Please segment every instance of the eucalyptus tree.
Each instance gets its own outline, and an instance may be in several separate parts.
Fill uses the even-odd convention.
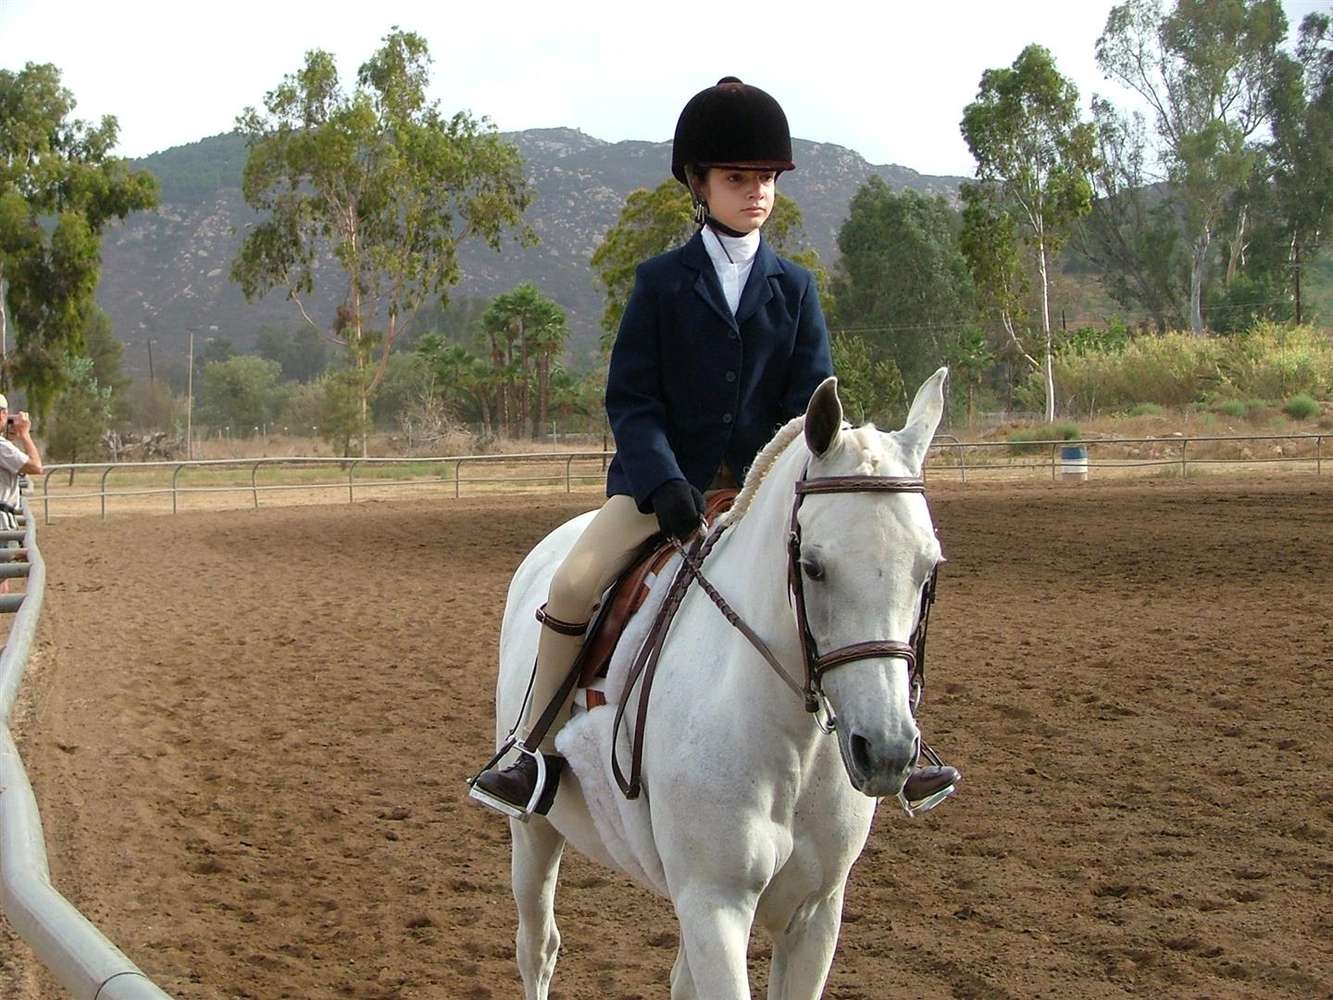
[[[305,65],[266,95],[263,112],[249,107],[237,121],[250,146],[243,177],[243,196],[264,218],[249,230],[232,268],[232,276],[251,299],[282,288],[306,322],[345,348],[359,401],[363,454],[370,398],[383,378],[390,352],[409,315],[428,298],[437,298],[460,279],[458,248],[463,241],[476,238],[498,250],[506,231],[531,239],[520,218],[531,197],[517,149],[503,140],[488,121],[461,111],[447,118],[426,95],[430,57],[424,38],[395,28],[358,72],[354,88],[344,89],[331,54],[317,49],[307,53]],[[317,282],[335,281],[328,263],[340,270],[344,286],[334,319],[321,327],[307,302]]]
[[[1091,124],[1081,120],[1076,86],[1058,72],[1050,52],[1036,44],[1027,46],[1010,67],[984,71],[976,100],[965,108],[960,130],[977,162],[977,184],[969,186],[967,197],[977,208],[963,223],[985,221],[990,239],[974,241],[974,247],[990,253],[1012,255],[1015,238],[1027,248],[1037,271],[1044,360],[1041,365],[1045,379],[1047,420],[1054,421],[1053,340],[1049,311],[1049,260],[1065,240],[1070,223],[1090,210],[1092,193],[1088,175],[1096,164],[1095,133]]]
[[[1272,138],[1267,147],[1272,166],[1273,194],[1287,246],[1287,259],[1294,297],[1294,318],[1298,324],[1303,320],[1302,291],[1302,270],[1314,256],[1333,221],[1333,21],[1327,13],[1310,13],[1300,25],[1294,58],[1280,53],[1268,100]]]
[[[1183,326],[1188,298],[1189,266],[1186,251],[1181,244],[1177,206],[1165,184],[1155,183],[1147,157],[1146,125],[1142,113],[1124,114],[1103,98],[1093,97],[1092,116],[1097,129],[1098,163],[1092,174],[1094,200],[1091,211],[1075,226],[1073,243],[1098,271],[1101,284],[1113,300],[1128,309],[1139,309],[1148,314],[1159,333]]]
[[[1202,302],[1210,244],[1229,198],[1242,188],[1259,162],[1258,150],[1250,141],[1270,113],[1266,105],[1287,25],[1279,0],[1177,0],[1170,12],[1164,14],[1158,0],[1128,0],[1112,9],[1096,46],[1096,58],[1104,74],[1132,90],[1149,106],[1158,143],[1157,154],[1181,204],[1185,238],[1190,250],[1189,317],[1192,332],[1203,333]]]
[[[837,305],[833,325],[856,332],[893,361],[906,384],[917,384],[942,363],[952,363],[965,329],[975,318],[972,280],[957,240],[958,218],[941,197],[929,198],[909,189],[895,194],[881,178],[872,175],[855,194],[837,238],[839,265],[832,285]]]
[[[158,181],[146,171],[131,171],[125,160],[110,155],[119,137],[117,120],[107,115],[96,126],[72,117],[77,103],[54,65],[29,63],[16,72],[0,68],[0,388],[15,383],[26,390],[30,408],[42,415],[70,376],[65,357],[82,353],[82,335],[92,310],[100,269],[100,242],[103,229],[111,221],[157,204]],[[11,331],[16,350],[10,352]]]
[[[637,189],[628,196],[615,224],[606,234],[591,258],[592,267],[606,292],[607,302],[601,322],[604,333],[601,343],[604,350],[609,350],[634,285],[635,271],[640,263],[683,244],[697,230],[692,218],[692,201],[689,191],[673,178],[652,189]],[[803,248],[803,217],[795,201],[778,192],[773,210],[764,228],[764,237],[778,253],[814,272],[822,298],[828,289],[828,277],[814,250]]]

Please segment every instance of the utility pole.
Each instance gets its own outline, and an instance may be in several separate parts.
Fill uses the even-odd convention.
[[[192,330],[189,335],[189,359],[187,371],[187,459],[193,461],[192,414],[193,353],[194,335]]]

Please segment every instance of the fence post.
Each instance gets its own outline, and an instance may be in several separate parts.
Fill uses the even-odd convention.
[[[571,468],[574,455],[571,454],[566,460],[565,480],[566,490],[567,494],[572,493]]]
[[[43,481],[44,522],[49,525],[49,482],[52,475],[55,470],[48,470],[45,475]]]
[[[1316,435],[1316,475],[1322,475],[1322,436]]]
[[[100,498],[101,506],[101,516],[104,520],[106,516],[106,481],[113,467],[109,464],[104,471],[101,478],[101,494]]]
[[[1057,472],[1056,455],[1059,445],[1054,443],[1051,445],[1051,478],[1053,482],[1057,480]]]
[[[1181,476],[1182,480],[1187,478],[1187,451],[1188,439],[1182,437],[1181,444]]]
[[[257,472],[261,463],[257,461],[252,468],[252,492],[254,508],[258,510],[257,477]]]
[[[463,462],[463,458],[459,457],[456,462],[455,469],[455,497],[456,499],[460,497],[461,474],[461,469]]]
[[[966,484],[966,471],[964,453],[964,447],[962,442],[958,440],[957,445],[959,465],[962,483]]]
[[[179,463],[173,471],[172,480],[172,513],[177,514],[177,491],[178,477],[184,466],[184,463]]]
[[[357,462],[356,460],[352,460],[348,466],[348,481],[349,503],[354,502],[354,487],[353,480],[354,472]]]

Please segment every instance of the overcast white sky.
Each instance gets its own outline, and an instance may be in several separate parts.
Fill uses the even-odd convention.
[[[600,0],[479,0],[465,3],[376,0],[370,3],[232,0],[205,5],[147,0],[122,4],[81,0],[0,0],[0,68],[17,70],[29,61],[56,63],[86,120],[113,113],[120,120],[120,154],[135,157],[231,129],[237,113],[299,67],[310,47],[331,50],[347,80],[394,24],[425,35],[434,59],[431,89],[447,113],[463,108],[490,118],[502,130],[569,125],[604,140],[669,140],[680,108],[693,93],[729,73],[766,89],[784,105],[796,137],[850,146],[873,163],[898,163],[926,173],[971,175],[973,164],[957,126],[985,68],[1010,64],[1028,42],[1051,48],[1062,71],[1076,81],[1085,104],[1094,91],[1120,96],[1096,68],[1092,49],[1113,3],[1108,0],[898,2],[894,0],[759,0],[638,4]],[[1333,9],[1327,0],[1285,0],[1293,28],[1312,9]]]

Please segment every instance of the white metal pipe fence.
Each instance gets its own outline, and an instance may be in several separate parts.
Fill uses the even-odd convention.
[[[457,499],[467,490],[544,486],[571,492],[576,485],[601,484],[613,451],[584,451],[401,458],[278,457],[130,463],[86,463],[48,466],[42,481],[43,518],[49,523],[53,504],[96,500],[102,517],[107,517],[109,502],[119,498],[169,498],[173,514],[190,495],[248,493],[256,510],[264,493],[342,489],[350,502],[374,488],[442,487]],[[1060,449],[1073,446],[1086,447],[1088,472],[1177,468],[1183,477],[1194,467],[1268,465],[1306,466],[1321,475],[1324,444],[1333,434],[1309,433],[1015,441],[962,441],[949,435],[938,435],[932,446],[931,475],[956,473],[963,482],[987,473],[1046,473],[1057,479],[1061,466]],[[98,490],[52,490],[53,476],[99,474]],[[308,471],[337,470],[337,478],[327,477],[315,482],[297,480]],[[1265,441],[1278,450],[1265,455],[1248,453],[1248,447]],[[242,481],[222,482],[228,473]]]
[[[60,984],[79,1000],[170,1000],[167,996],[51,885],[38,806],[8,724],[35,637],[44,594],[45,566],[37,545],[35,521],[24,500],[24,531],[4,533],[0,541],[22,541],[22,550],[1,549],[14,571],[4,575],[27,578],[24,594],[6,595],[2,610],[15,612],[6,641],[0,655],[0,905],[11,924]]]

